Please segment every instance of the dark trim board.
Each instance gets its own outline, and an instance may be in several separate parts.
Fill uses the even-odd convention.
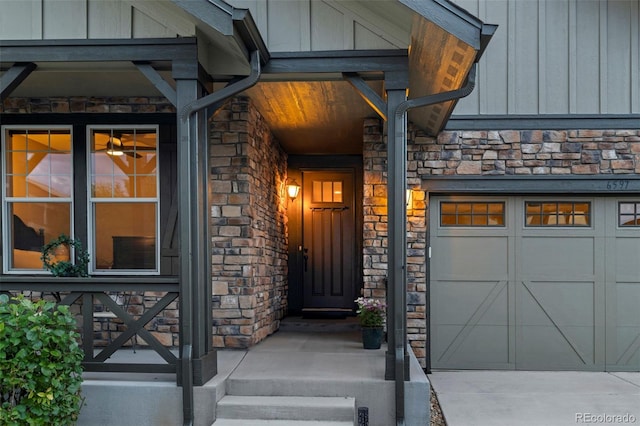
[[[375,72],[406,71],[408,66],[408,51],[401,49],[392,50],[362,50],[340,51],[292,52],[272,53],[269,61],[263,69],[263,76],[282,73],[314,73]]]
[[[115,61],[154,61],[197,60],[197,47],[195,38],[176,38],[174,39],[118,39],[64,40],[0,40],[0,59],[2,63],[27,62],[69,62],[92,61],[102,62]]]
[[[549,193],[576,194],[598,194],[603,195],[612,194],[635,194],[640,193],[640,175],[612,174],[610,175],[591,175],[564,177],[546,176],[481,176],[449,177],[445,178],[433,177],[423,179],[421,188],[429,193],[474,194],[490,193],[513,194],[545,194]]]
[[[640,129],[640,115],[632,114],[630,115],[457,115],[452,115],[446,125],[444,129],[450,131],[461,130],[559,130],[582,129]]]
[[[176,113],[169,113],[92,113],[0,113],[0,125],[51,125],[55,124],[74,125],[85,125],[108,124],[118,125],[125,124],[176,124]]]

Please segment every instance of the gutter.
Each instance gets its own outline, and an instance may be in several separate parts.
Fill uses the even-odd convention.
[[[403,280],[393,283],[393,290],[394,334],[394,369],[396,412],[396,426],[405,426],[405,371],[407,367],[405,360],[407,353],[406,326],[406,232],[402,232],[400,245]],[[423,107],[447,101],[460,99],[469,95],[475,87],[475,82],[477,67],[476,61],[469,72],[465,86],[459,89],[430,95],[414,99],[407,100],[399,104],[394,112],[395,132],[393,142],[400,151],[397,157],[403,159],[403,167],[397,167],[390,179],[394,179],[391,190],[403,195],[406,182],[407,141],[406,124],[406,114],[409,109]],[[406,222],[406,204],[401,202],[399,217]],[[396,243],[389,242],[389,247],[396,246]]]
[[[183,415],[183,426],[193,426],[194,415],[193,370],[193,316],[191,310],[194,298],[194,291],[190,283],[182,288],[180,295],[183,305],[189,310],[181,319],[184,331],[181,356]],[[251,71],[250,75],[241,80],[207,96],[197,99],[184,107],[180,113],[179,117],[190,138],[194,133],[192,116],[198,112],[213,105],[219,106],[227,99],[253,86],[258,82],[261,73],[260,52],[256,50],[251,53]],[[181,248],[181,254],[191,253],[191,246]],[[188,141],[188,146],[192,147],[193,141]],[[208,161],[207,155],[203,161]],[[187,271],[181,271],[182,275]]]

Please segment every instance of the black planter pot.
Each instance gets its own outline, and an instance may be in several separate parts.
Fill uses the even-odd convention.
[[[381,347],[383,336],[383,327],[362,327],[362,340],[364,349],[378,349]]]

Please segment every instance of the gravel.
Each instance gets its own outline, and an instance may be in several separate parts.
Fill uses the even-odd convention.
[[[432,387],[431,386],[430,399],[430,426],[446,426],[446,422],[443,416],[440,406],[438,402],[437,397]]]

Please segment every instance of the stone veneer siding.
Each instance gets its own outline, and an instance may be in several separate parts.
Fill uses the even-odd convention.
[[[388,263],[388,247],[387,243],[388,229],[387,206],[387,144],[382,132],[382,122],[377,119],[367,119],[364,123],[363,158],[364,166],[364,183],[363,258],[363,296],[382,299],[386,299],[386,283]],[[426,234],[425,193],[419,190],[419,183],[414,182],[411,201],[407,209],[407,338],[422,367],[426,367],[426,265],[425,258]]]
[[[279,323],[287,308],[287,237],[286,200],[282,195],[282,185],[286,180],[287,158],[268,128],[263,118],[248,98],[240,97],[232,100],[216,114],[210,127],[212,203],[211,209],[213,288],[213,341],[215,347],[246,348],[260,341],[278,329]]]
[[[418,131],[411,131],[411,139],[408,171],[410,179],[417,183],[423,178],[433,175],[585,175],[608,174],[631,174],[640,173],[640,129],[613,130],[568,129],[555,130],[451,131],[442,132],[437,138],[429,137]]]
[[[422,181],[436,175],[475,175],[479,176],[512,175],[565,175],[640,174],[640,129],[616,130],[573,129],[561,130],[446,131],[433,138],[409,124],[407,170],[407,186],[413,188],[412,201],[407,210],[407,335],[412,348],[421,365],[426,367],[426,326],[426,285],[428,272],[426,268],[427,242],[426,201],[424,191],[420,190]],[[384,299],[386,294],[387,255],[386,142],[382,134],[382,125],[379,119],[367,119],[364,124],[364,228],[363,241],[364,283],[363,296]]]

